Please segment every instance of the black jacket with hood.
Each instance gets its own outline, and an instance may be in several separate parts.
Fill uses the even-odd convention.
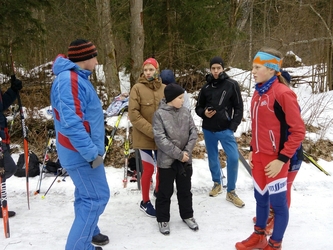
[[[215,132],[224,130],[229,129],[235,132],[241,121],[243,117],[243,101],[241,95],[239,84],[234,80],[229,77],[225,72],[221,72],[217,80],[216,78],[215,80],[211,73],[206,76],[206,83],[200,91],[197,102],[195,111],[203,120],[202,128],[210,131]],[[213,117],[209,118],[204,115],[205,111],[208,107],[212,107],[217,112]]]

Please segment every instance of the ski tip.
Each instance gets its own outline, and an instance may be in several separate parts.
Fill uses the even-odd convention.
[[[40,191],[38,190],[34,192],[34,195],[36,195],[40,193]]]

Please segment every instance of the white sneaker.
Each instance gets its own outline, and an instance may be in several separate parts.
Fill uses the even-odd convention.
[[[159,230],[162,234],[166,235],[170,234],[170,232],[169,223],[167,222],[158,222]]]
[[[195,231],[197,231],[199,229],[198,225],[193,217],[192,218],[184,219],[183,220],[188,226],[189,228]]]

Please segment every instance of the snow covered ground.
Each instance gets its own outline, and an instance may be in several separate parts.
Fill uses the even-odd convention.
[[[234,249],[235,243],[248,237],[253,232],[253,224],[252,219],[255,214],[255,200],[253,196],[253,186],[251,177],[240,163],[237,187],[237,193],[246,204],[244,208],[237,208],[225,199],[225,191],[220,195],[214,198],[207,196],[212,184],[207,159],[195,159],[193,165],[192,187],[194,215],[199,225],[199,231],[193,232],[180,220],[175,193],[172,199],[170,224],[171,234],[168,236],[160,235],[156,220],[147,216],[138,209],[141,196],[136,183],[129,183],[125,190],[122,185],[123,169],[117,169],[110,166],[106,167],[107,178],[111,191],[111,197],[104,213],[101,217],[99,224],[102,233],[108,235],[110,239],[110,243],[102,248],[106,250],[110,249],[165,249],[169,250],[184,249],[218,249],[229,250]],[[54,180],[53,176],[44,178],[42,183],[41,194],[37,195],[32,194],[36,189],[38,177],[30,178],[30,211],[27,206],[25,179],[14,176],[7,180],[8,205],[10,210],[16,211],[17,215],[10,219],[11,238],[6,239],[2,233],[2,226],[0,226],[0,250],[60,250],[64,248],[69,229],[73,220],[73,195],[74,187],[70,178],[59,177],[43,200],[41,197]],[[333,239],[331,235],[333,227],[333,177],[327,176],[309,163],[303,163],[294,183],[290,213],[290,219],[283,243],[283,249],[293,250],[298,249],[331,250],[333,245]],[[298,96],[304,120],[308,121],[314,113],[318,116],[313,122],[316,126],[323,128],[319,134],[307,133],[306,138],[313,140],[324,138],[333,140],[333,128],[323,125],[328,121],[332,121],[333,91],[323,94],[311,95],[309,87],[303,85],[295,90]],[[236,136],[250,129],[248,110],[250,98],[244,92],[245,119],[237,131]],[[227,73],[243,84],[252,84],[249,72],[233,69]],[[318,163],[332,175],[333,175],[333,163],[319,159]],[[128,77],[121,75],[123,93],[128,89]],[[300,70],[308,71],[304,68],[288,69],[295,74],[300,75]],[[193,113],[194,120],[200,130],[201,120]],[[125,127],[127,118],[123,117],[120,127]],[[108,119],[108,124],[114,124],[115,118]],[[322,112],[318,112],[318,102],[322,105]],[[12,156],[17,161],[18,153]],[[152,204],[156,201],[151,195]]]
[[[125,190],[122,185],[123,170],[110,167],[106,168],[108,181],[111,191],[111,198],[99,223],[102,232],[110,237],[110,243],[102,248],[106,250],[119,249],[220,249],[229,250],[233,249],[236,242],[244,239],[249,236],[253,229],[252,218],[255,214],[255,202],[251,177],[240,164],[237,192],[246,204],[244,208],[237,208],[225,199],[225,192],[214,198],[207,196],[212,184],[206,160],[194,160],[193,187],[193,202],[194,214],[199,226],[199,231],[195,232],[191,231],[180,219],[175,194],[172,199],[170,225],[171,233],[168,237],[159,233],[156,220],[147,216],[138,209],[141,196],[136,183],[129,183]],[[7,250],[59,250],[64,249],[67,235],[73,219],[73,193],[74,187],[69,177],[62,181],[63,177],[58,178],[44,199],[41,198],[55,177],[46,177],[43,181],[40,195],[30,195],[30,210],[28,210],[25,188],[25,178],[12,177],[7,182],[9,208],[17,212],[16,216],[10,219],[11,238],[6,239],[0,233],[0,249]],[[283,249],[309,249],[328,250],[332,249],[333,241],[331,235],[333,227],[332,211],[333,207],[333,181],[332,176],[327,176],[312,165],[304,163],[294,183],[290,213],[290,219],[283,243]],[[333,175],[332,163],[319,160],[320,164]],[[38,177],[30,178],[30,186],[31,194],[36,189]],[[156,201],[151,194],[152,202]]]

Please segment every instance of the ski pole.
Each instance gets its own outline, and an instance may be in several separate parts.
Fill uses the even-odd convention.
[[[45,199],[45,197],[55,182],[57,178],[61,175],[62,172],[61,171],[57,171],[57,174],[53,181],[47,190],[44,195],[43,194],[41,198],[44,199]]]
[[[246,169],[248,173],[252,176],[252,170],[249,164],[244,157],[240,151],[238,150],[239,155],[239,159],[243,165]]]
[[[50,149],[51,144],[52,142],[52,138],[50,137],[54,136],[54,132],[51,128],[48,132],[48,139],[45,151],[42,167],[41,165],[40,169],[40,173],[39,178],[37,184],[36,190],[34,194],[36,195],[40,193],[41,185],[43,177],[43,171],[45,167],[46,161],[48,157],[48,155],[47,154]]]
[[[316,167],[321,171],[327,175],[330,176],[330,173],[329,173],[315,161],[313,157],[304,151],[303,150],[303,155]]]
[[[127,187],[128,177],[128,160],[130,152],[129,137],[129,117],[127,120],[126,135],[124,145],[124,149],[125,161],[124,170],[123,185],[125,189]]]
[[[28,143],[27,130],[26,130],[24,114],[20,96],[19,91],[17,91],[17,97],[19,108],[21,121],[23,138],[24,149],[25,163],[26,182],[27,200],[28,205],[28,209],[30,209],[29,192],[29,152]],[[12,74],[11,79],[12,83],[16,78],[15,73],[15,69],[12,52],[12,47],[10,43],[10,56],[12,65],[13,75]]]
[[[4,233],[6,238],[9,238],[10,236],[9,222],[8,207],[7,201],[6,182],[5,176],[4,161],[4,154],[2,144],[2,139],[0,136],[0,184],[1,184],[0,188],[1,206],[1,210],[3,219]]]
[[[15,104],[13,108],[12,117],[12,119],[10,123],[10,127],[9,132],[11,133],[12,131],[15,118],[18,112],[18,108],[16,104]]]

